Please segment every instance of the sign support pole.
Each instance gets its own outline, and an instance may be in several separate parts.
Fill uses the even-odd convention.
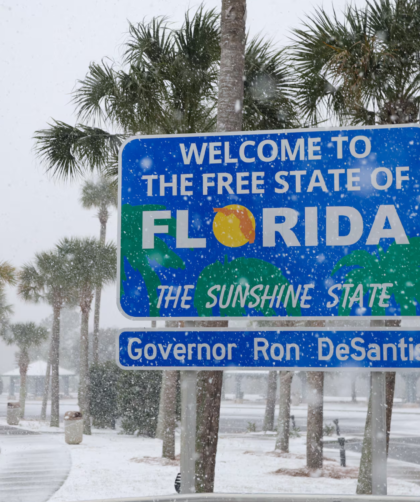
[[[181,452],[180,456],[181,478],[181,494],[188,494],[195,493],[195,465],[196,457],[195,453],[196,435],[196,419],[197,371],[181,371]]]
[[[372,494],[377,495],[387,495],[387,462],[386,439],[386,395],[385,372],[371,372],[371,379],[372,407],[372,488]]]

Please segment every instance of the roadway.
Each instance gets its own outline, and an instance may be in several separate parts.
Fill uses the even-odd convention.
[[[391,439],[389,457],[395,459],[420,464],[420,408],[403,408],[399,402],[394,408],[391,432]],[[333,398],[327,398],[324,403],[324,424],[332,424],[333,420],[339,418],[340,434],[352,440],[347,445],[348,450],[360,453],[367,411],[366,402],[362,402],[355,404],[348,402],[341,402]],[[257,431],[261,431],[263,424],[265,405],[262,401],[255,402],[247,401],[241,404],[236,403],[232,400],[222,402],[220,426],[220,433],[225,434],[233,434],[246,432],[250,424],[255,424]],[[291,413],[295,417],[296,425],[302,433],[306,431],[306,422],[307,408],[305,403],[298,406],[292,406]],[[26,407],[26,419],[39,419],[41,408],[41,401],[28,400]],[[66,411],[78,410],[76,399],[65,399],[60,401],[60,415],[62,418]],[[0,417],[6,417],[7,396],[3,393],[0,397]],[[278,407],[276,407],[276,417],[278,413]],[[335,448],[334,443],[330,447]]]

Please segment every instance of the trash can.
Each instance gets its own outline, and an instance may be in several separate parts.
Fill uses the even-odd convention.
[[[19,402],[8,402],[7,405],[7,424],[10,425],[19,425],[20,417],[21,410]]]
[[[83,416],[81,412],[77,411],[70,411],[65,413],[64,418],[65,440],[67,444],[81,444],[83,437]]]

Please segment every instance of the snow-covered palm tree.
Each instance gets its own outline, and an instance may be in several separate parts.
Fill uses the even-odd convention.
[[[85,434],[91,434],[90,415],[89,355],[89,317],[95,290],[106,284],[114,281],[116,277],[116,247],[113,243],[103,244],[94,238],[65,238],[56,247],[66,258],[71,274],[69,284],[76,298],[76,302],[81,310],[81,330],[80,353],[79,382],[79,405],[83,413]]]
[[[19,349],[19,353],[17,357],[20,375],[20,410],[21,418],[24,418],[27,389],[27,372],[30,361],[29,354],[29,349],[40,345],[48,337],[48,332],[46,328],[39,326],[32,322],[20,323],[12,324],[4,337],[7,344],[12,345],[16,345]]]
[[[216,130],[221,49],[220,17],[215,10],[206,11],[201,6],[193,16],[188,11],[180,29],[172,28],[164,18],[155,18],[149,23],[130,24],[123,62],[119,63],[103,59],[101,63],[92,63],[85,78],[79,82],[74,94],[74,103],[79,122],[73,126],[55,119],[48,128],[35,132],[36,150],[50,173],[57,177],[74,179],[79,175],[98,170],[116,179],[118,149],[125,138],[135,134],[163,134],[209,132]],[[296,127],[298,123],[294,104],[291,98],[291,73],[282,50],[275,48],[272,43],[262,38],[254,38],[246,42],[243,82],[242,130],[264,130]]]
[[[102,177],[96,181],[87,181],[83,183],[80,201],[83,207],[87,209],[94,208],[98,210],[97,214],[100,224],[100,242],[105,245],[107,224],[109,217],[109,209],[113,207],[117,207],[117,185],[106,178]],[[96,365],[99,361],[98,351],[99,343],[99,329],[100,315],[101,293],[101,288],[98,287],[95,292],[94,322],[93,341],[93,359]]]
[[[71,272],[67,258],[59,250],[37,253],[33,262],[25,265],[19,275],[18,292],[24,300],[36,303],[43,301],[52,306],[53,312],[53,322],[51,336],[51,344],[46,379],[47,389],[51,370],[51,427],[59,427],[59,365],[60,331],[60,317],[63,307],[67,304],[71,304],[74,300],[73,290],[71,286]],[[47,393],[45,392],[42,409],[42,418],[45,418],[47,399]]]

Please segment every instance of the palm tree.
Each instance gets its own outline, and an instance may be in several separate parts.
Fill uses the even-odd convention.
[[[275,409],[277,388],[277,384],[278,372],[274,370],[268,372],[267,385],[267,393],[265,413],[263,425],[263,431],[274,431],[274,423]]]
[[[420,95],[420,41],[417,35],[420,27],[420,6],[418,0],[368,0],[364,9],[352,6],[347,7],[341,20],[335,12],[331,17],[321,8],[304,23],[303,28],[294,30],[294,42],[289,51],[295,67],[296,85],[296,98],[303,115],[310,124],[317,124],[329,120],[345,123],[366,125],[383,124],[398,124],[418,122]],[[387,401],[391,404],[387,408],[387,429],[389,432],[392,416],[392,397],[394,393],[395,374],[387,373]],[[369,462],[369,454],[362,454],[358,493],[369,493],[369,485],[362,482],[370,477],[362,473]],[[385,326],[399,326],[398,321],[385,321]],[[370,434],[368,415],[364,434]],[[405,303],[405,312],[410,313],[410,304]],[[372,321],[377,325],[382,321]]]
[[[162,379],[162,383],[163,395],[161,396],[163,409],[162,414],[161,436],[162,442],[162,457],[174,460],[175,458],[175,440],[176,418],[177,385],[179,377],[179,371],[172,371],[168,370],[163,372]]]
[[[290,422],[291,392],[291,386],[294,372],[290,371],[280,371],[280,396],[277,435],[275,449],[278,449],[282,452],[289,453]]]
[[[369,125],[380,124],[397,124],[418,122],[420,95],[420,40],[417,35],[420,28],[420,6],[418,0],[368,0],[363,8],[348,5],[341,20],[335,11],[331,17],[322,9],[318,9],[314,15],[308,17],[302,29],[295,29],[291,55],[296,71],[296,98],[306,119],[314,125],[329,119],[335,119],[342,123]]]
[[[221,35],[220,43],[221,49],[218,97],[217,126],[217,131],[240,131],[243,125],[244,80],[245,70],[245,48],[246,38],[245,31],[246,9],[246,0],[222,0]],[[196,464],[196,492],[214,492],[214,484],[220,413],[221,398],[223,379],[223,372],[213,371],[198,372],[197,391],[197,432],[196,449],[198,457]],[[207,323],[213,327],[221,325],[217,323]],[[222,326],[227,327],[228,323],[224,321]]]
[[[12,324],[7,333],[3,336],[7,344],[12,345],[17,345],[19,349],[18,362],[20,374],[20,408],[21,418],[24,418],[25,412],[25,406],[27,390],[27,372],[30,361],[29,354],[29,349],[40,345],[48,336],[48,332],[46,328],[39,326],[32,322],[27,323],[22,323]]]
[[[308,470],[318,470],[323,468],[323,445],[322,441],[323,435],[323,411],[324,373],[319,371],[308,372],[307,378],[308,392],[307,430],[306,454]]]
[[[94,238],[65,238],[56,246],[66,259],[71,273],[70,286],[75,295],[81,311],[81,332],[79,382],[79,405],[83,413],[84,425],[84,434],[91,434],[90,417],[90,394],[89,371],[89,316],[95,290],[116,279],[116,248],[114,244],[103,244]]]
[[[7,304],[6,296],[3,289],[1,287],[0,289],[0,335],[4,335],[5,334],[9,324],[9,318],[10,316],[13,312],[12,306]]]
[[[97,215],[100,222],[100,242],[105,245],[107,222],[109,218],[109,207],[117,207],[117,188],[116,184],[111,182],[105,177],[101,177],[97,182],[87,181],[83,184],[82,190],[81,201],[82,206],[87,209],[95,208],[99,209]],[[98,337],[99,331],[100,310],[101,296],[101,289],[97,288],[95,292],[94,325],[92,348],[93,350],[93,360],[94,364],[99,364],[99,359],[98,351],[99,343]]]
[[[8,327],[9,318],[13,311],[11,306],[7,305],[6,296],[4,290],[4,286],[7,284],[14,285],[16,282],[16,272],[15,268],[5,261],[0,263],[0,335],[4,335]]]
[[[104,61],[91,64],[88,73],[74,92],[74,102],[79,123],[74,126],[54,120],[49,128],[35,132],[36,150],[50,173],[57,177],[70,178],[96,170],[116,178],[118,149],[124,139],[134,134],[167,134],[215,131],[220,59],[220,18],[214,10],[206,11],[201,6],[192,17],[188,11],[181,29],[170,28],[164,18],[155,18],[149,23],[130,24],[124,59],[121,66]],[[299,125],[290,93],[291,76],[284,52],[273,47],[272,43],[260,38],[248,41],[245,54],[245,78],[241,129],[246,130],[291,128]]]
[[[0,262],[0,287],[4,286],[6,284],[14,285],[16,282],[16,271],[14,267],[4,260],[3,262]]]
[[[228,34],[220,30],[220,18],[214,10],[206,11],[201,6],[193,16],[187,13],[181,29],[170,29],[165,19],[154,19],[148,24],[130,25],[124,61],[121,67],[105,62],[92,64],[85,79],[79,82],[74,98],[79,123],[73,126],[55,120],[48,129],[35,132],[36,149],[50,172],[57,177],[72,178],[95,169],[116,178],[118,148],[125,138],[134,134],[162,134],[208,132],[216,130],[251,130],[272,128],[279,129],[298,126],[296,113],[290,95],[290,72],[283,53],[261,38],[248,41],[245,49],[245,32],[243,26],[240,44],[231,45],[234,40],[228,40]],[[198,430],[203,431],[202,442],[204,454],[202,462],[197,462],[197,472],[203,474],[199,479],[208,480],[201,491],[212,491],[218,428],[218,407],[222,377],[221,372],[203,372],[199,387],[205,394],[208,384],[216,386],[209,392],[217,399],[211,406],[216,408],[214,419],[209,407]],[[234,66],[239,79],[236,83],[242,91],[229,102],[231,95],[225,95],[229,82],[225,79],[230,63],[223,60],[223,51],[241,47],[240,64]],[[143,276],[150,298],[159,283],[148,262],[146,254],[137,255],[133,252],[130,260],[137,259],[137,268]],[[234,116],[241,120],[233,129],[229,126],[232,107]],[[169,261],[176,267],[184,265],[181,259],[176,259],[173,252]],[[124,281],[124,264],[121,262],[121,277]],[[156,311],[152,300],[150,314]]]
[[[59,250],[37,253],[33,263],[26,264],[22,269],[19,275],[18,291],[25,301],[37,303],[42,300],[53,307],[53,320],[49,358],[47,366],[46,383],[42,411],[42,419],[46,411],[47,395],[49,384],[50,372],[51,370],[51,414],[50,427],[59,427],[59,360],[60,338],[60,317],[62,308],[67,304],[71,304],[73,300],[73,292],[70,286],[71,274],[68,260]]]

